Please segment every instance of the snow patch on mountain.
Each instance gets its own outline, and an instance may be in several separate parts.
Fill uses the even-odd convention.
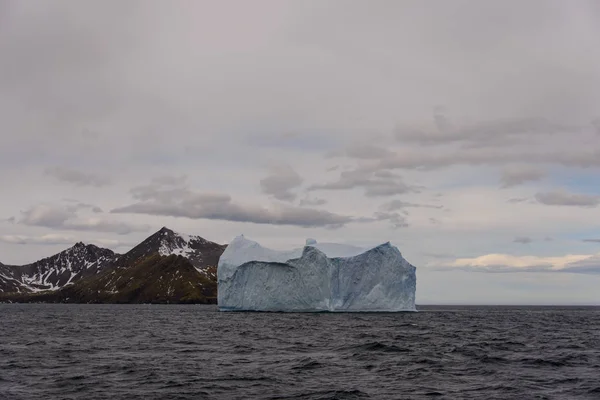
[[[207,267],[212,266],[216,267],[218,260],[218,255],[215,259],[215,254],[220,255],[225,247],[209,241],[199,236],[189,235],[177,232],[164,228],[158,232],[159,236],[159,243],[158,253],[162,256],[178,255],[187,258],[198,272],[203,274],[207,274]]]
[[[91,245],[86,245],[80,242],[72,247],[57,254],[28,265],[18,266],[3,266],[3,282],[0,281],[0,286],[18,291],[25,291],[36,292],[48,290],[57,290],[85,276],[97,273],[113,263],[119,257],[110,250]],[[15,282],[19,283],[15,289]]]

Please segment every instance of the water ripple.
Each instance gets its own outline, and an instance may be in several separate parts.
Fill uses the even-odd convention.
[[[8,400],[60,398],[93,400],[116,399],[400,399],[458,398],[481,399],[599,399],[600,394],[600,308],[514,307],[428,307],[419,313],[383,314],[348,314],[220,313],[212,306],[2,304],[0,308],[0,399]]]

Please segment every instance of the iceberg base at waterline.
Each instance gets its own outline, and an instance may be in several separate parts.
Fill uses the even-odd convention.
[[[415,311],[416,268],[405,260],[398,249],[388,242],[369,249],[333,243],[319,243],[309,238],[304,247],[288,251],[277,251],[265,248],[241,235],[235,238],[228,246],[220,258],[217,271],[218,285],[218,306],[221,311],[347,312],[386,312]]]

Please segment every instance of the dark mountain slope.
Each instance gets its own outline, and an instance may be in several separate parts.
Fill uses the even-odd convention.
[[[205,274],[200,272],[183,256],[172,255],[167,257],[158,255],[152,255],[130,266],[107,270],[96,276],[90,277],[56,291],[31,294],[7,294],[0,296],[0,300],[8,301],[31,302],[97,303],[216,303],[217,284],[216,279],[216,267],[210,267],[206,269]]]
[[[93,245],[86,245],[80,242],[72,247],[52,256],[27,265],[17,266],[0,265],[0,292],[32,292],[44,290],[56,290],[68,284],[93,275],[109,267],[120,257],[110,250]]]
[[[226,245],[221,245],[207,240],[199,236],[190,236],[177,233],[165,227],[164,227],[143,241],[121,257],[115,264],[116,267],[126,267],[135,263],[152,255],[159,255],[164,256],[175,255],[179,255],[187,258],[196,269],[202,273],[208,267],[216,267],[220,256],[226,248]]]
[[[22,283],[17,280],[13,277],[12,267],[0,263],[0,293],[7,292],[17,292],[21,291]]]

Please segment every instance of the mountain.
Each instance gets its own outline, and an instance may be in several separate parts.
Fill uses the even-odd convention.
[[[164,227],[143,241],[121,257],[116,264],[117,267],[132,265],[152,255],[168,256],[173,255],[179,255],[185,257],[194,267],[200,274],[206,274],[206,268],[212,266],[216,267],[220,256],[226,248],[226,245],[221,245],[207,240],[199,236],[193,236],[177,233],[165,227]]]
[[[216,270],[219,258],[227,246],[209,241],[199,236],[182,235],[164,227],[126,253],[118,255],[109,250],[80,243],[56,255],[25,266],[0,266],[0,293],[0,301],[18,301],[108,303],[152,302],[165,303],[197,303],[216,302],[217,281]]]
[[[45,290],[57,290],[71,283],[95,274],[110,266],[118,259],[118,255],[111,250],[79,242],[70,248],[50,257],[22,266],[16,266],[0,265],[0,292],[35,292]]]
[[[22,285],[22,283],[12,277],[12,271],[11,267],[0,263],[0,293],[5,292],[19,292]]]
[[[107,271],[91,278],[85,279],[56,291],[49,291],[21,296],[17,296],[18,301],[29,302],[78,303],[216,303],[216,266],[213,271],[206,275],[199,273],[196,269],[185,257],[176,255],[162,256],[155,254],[141,260],[137,263],[125,268],[119,268]]]

